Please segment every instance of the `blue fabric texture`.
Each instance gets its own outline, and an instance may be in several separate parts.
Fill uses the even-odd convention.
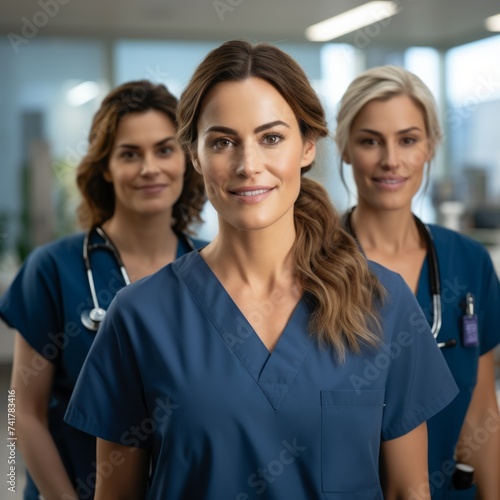
[[[349,353],[342,364],[330,348],[321,348],[308,331],[312,303],[305,295],[298,304],[273,351],[269,352],[198,252],[192,252],[151,276],[120,291],[112,303],[83,368],[64,419],[82,431],[125,446],[146,448],[151,451],[152,467],[147,498],[202,499],[352,499],[383,498],[378,474],[380,442],[402,436],[442,409],[454,398],[458,390],[428,327],[418,332],[415,325],[426,323],[414,295],[399,276],[375,264],[370,264],[389,294],[380,310],[383,337],[380,349],[364,349],[362,355]],[[253,322],[264,321],[272,303],[256,304]]]
[[[458,492],[449,492],[454,462],[454,451],[476,383],[478,363],[480,356],[490,351],[500,343],[500,285],[490,257],[485,248],[477,242],[466,236],[435,225],[429,225],[434,239],[439,264],[443,315],[442,327],[437,339],[439,342],[455,339],[457,343],[455,347],[441,349],[443,355],[460,390],[459,395],[445,409],[428,421],[429,445],[429,468],[431,492],[433,500],[455,498]],[[465,298],[467,293],[473,293],[475,312],[478,316],[479,346],[464,346],[462,336],[462,318],[465,313]],[[418,283],[417,298],[427,318],[428,323],[432,322],[432,300],[430,292],[428,264],[427,258],[424,263]],[[474,489],[460,492],[460,498],[474,498]],[[475,447],[481,443],[471,443]]]
[[[82,311],[92,309],[92,302],[84,262],[82,257],[84,234],[78,233],[38,248],[28,257],[7,291],[0,299],[0,317],[11,327],[16,329],[36,351],[55,366],[55,375],[49,409],[49,427],[69,475],[82,499],[92,498],[95,473],[95,439],[65,423],[63,417],[84,360],[97,334],[83,327],[80,318]],[[117,291],[124,287],[123,279],[111,254],[100,250],[90,253],[97,296],[101,307],[108,308]],[[38,499],[38,493],[28,474],[28,483],[26,489],[26,499]],[[29,366],[23,372],[23,378],[26,383],[37,374],[37,366]],[[183,255],[190,250],[184,242],[180,241],[177,256]],[[197,249],[207,243],[197,240],[192,240]],[[95,241],[99,241],[99,237],[95,235]]]

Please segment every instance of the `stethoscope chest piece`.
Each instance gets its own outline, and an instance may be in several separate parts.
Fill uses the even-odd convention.
[[[88,311],[82,312],[81,317],[82,324],[88,329],[92,331],[97,331],[101,323],[104,318],[106,312],[102,307],[98,307]]]

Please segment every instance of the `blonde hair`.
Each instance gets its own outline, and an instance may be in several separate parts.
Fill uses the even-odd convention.
[[[342,228],[340,218],[323,187],[314,180],[302,177],[300,192],[295,204],[294,217],[297,236],[292,250],[296,279],[315,307],[310,322],[310,330],[315,332],[319,341],[333,346],[341,359],[345,357],[346,348],[359,353],[362,344],[377,346],[380,340],[377,308],[375,304],[384,293],[376,277],[370,272],[366,260],[354,240]],[[211,88],[221,82],[244,80],[251,77],[261,78],[269,83],[281,94],[295,114],[304,140],[314,141],[329,134],[322,105],[300,66],[288,55],[276,47],[269,44],[253,45],[245,41],[229,41],[210,52],[198,67],[181,97],[177,112],[179,142],[193,155],[196,148],[198,121],[203,100]],[[303,172],[309,170],[310,166],[303,168]]]

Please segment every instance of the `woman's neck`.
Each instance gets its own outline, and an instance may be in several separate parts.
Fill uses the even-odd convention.
[[[423,247],[423,242],[415,222],[414,217],[410,209],[388,210],[375,210],[371,208],[367,208],[362,205],[358,205],[351,214],[351,224],[356,234],[358,240],[365,252],[375,249],[382,252],[395,255]]]
[[[175,259],[177,251],[178,239],[171,226],[172,222],[170,216],[145,217],[141,220],[131,218],[125,219],[118,216],[114,216],[101,225],[103,229],[116,246],[131,280],[135,281],[154,272]]]
[[[413,215],[410,210],[368,210],[358,205],[351,215],[351,223],[359,243],[368,259],[378,263],[401,275],[413,292],[417,293],[420,275],[426,252],[425,242],[420,234]]]
[[[277,283],[293,282],[293,266],[291,252],[295,239],[295,231],[293,223],[280,225],[274,224],[273,227],[259,230],[243,231],[225,227],[224,223],[220,223],[218,236],[202,251],[202,256],[223,284],[237,282],[256,289],[260,288],[263,294],[267,290],[272,290]]]

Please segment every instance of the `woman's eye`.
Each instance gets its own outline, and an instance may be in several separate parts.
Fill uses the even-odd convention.
[[[360,141],[362,145],[369,146],[373,146],[377,144],[377,140],[372,138],[365,138]]]
[[[275,133],[271,134],[269,134],[264,137],[264,143],[267,145],[275,145],[279,143],[284,139],[283,135]]]
[[[218,138],[213,141],[212,142],[212,146],[217,150],[222,150],[231,147],[232,143],[232,141],[226,138]]]
[[[417,142],[415,138],[408,137],[404,137],[406,138],[403,138],[403,144],[407,145],[411,145],[416,143]]]
[[[173,148],[169,146],[168,147],[164,147],[159,149],[158,152],[161,156],[166,156],[170,155],[173,151]]]
[[[126,160],[133,160],[137,158],[138,156],[139,155],[135,152],[131,151],[124,151],[123,153],[122,151],[121,157]]]

